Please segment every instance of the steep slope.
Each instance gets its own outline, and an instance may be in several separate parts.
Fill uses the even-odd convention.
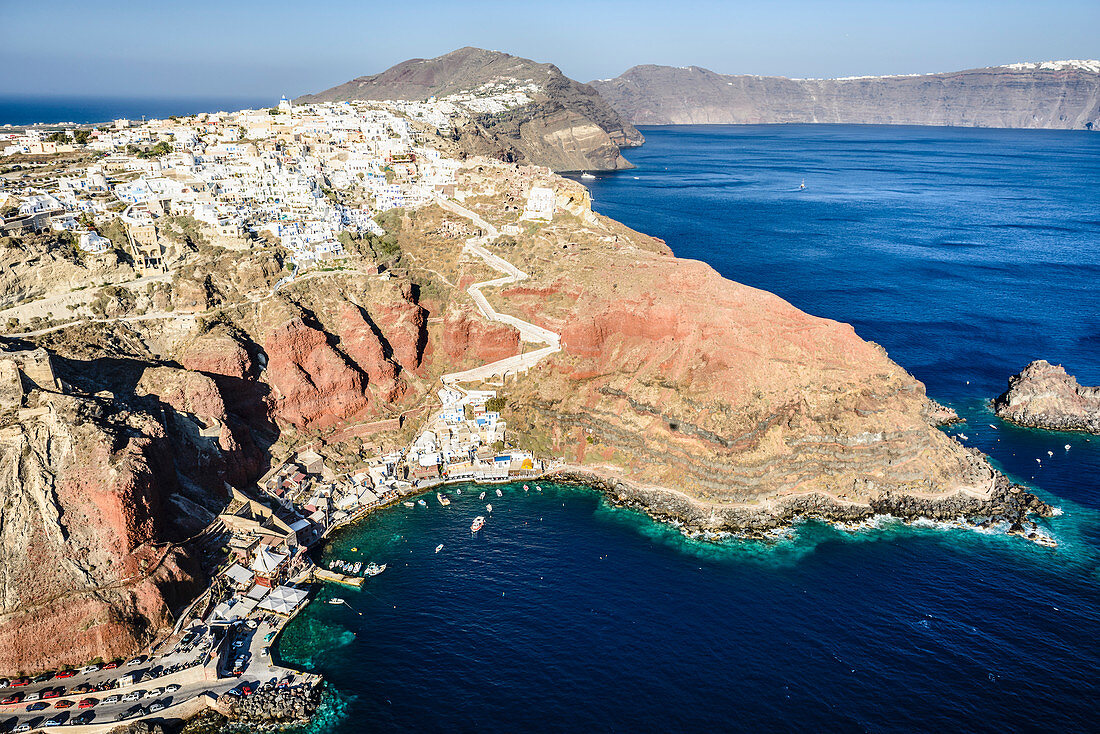
[[[1028,494],[1016,491],[982,458],[936,428],[947,412],[926,398],[924,386],[891,360],[880,346],[861,340],[850,325],[810,316],[772,294],[726,280],[706,264],[674,257],[664,244],[587,211],[587,192],[578,184],[557,179],[529,182],[556,187],[562,213],[555,222],[517,236],[529,280],[495,294],[494,307],[560,332],[562,349],[508,386],[506,415],[512,440],[573,464],[564,475],[602,479],[611,494],[700,528],[760,530],[788,523],[797,515],[853,519],[884,511],[904,516],[1015,515],[1025,507],[1048,511]],[[479,172],[469,170],[471,187],[482,176],[506,188],[513,173],[501,166]],[[476,212],[499,227],[509,222],[498,206],[473,203]]]
[[[491,112],[473,112],[458,132],[461,141],[474,153],[494,154],[503,159],[547,166],[555,170],[611,170],[631,167],[619,153],[619,147],[640,145],[645,139],[589,86],[567,78],[557,67],[495,51],[466,47],[436,58],[407,60],[379,74],[361,77],[319,93],[298,98],[296,103],[366,100],[425,100],[429,97],[469,99],[516,91],[524,95],[517,107]]]
[[[617,78],[590,83],[626,119],[636,124],[733,124],[802,123],[897,124],[1024,128],[1082,129],[1100,125],[1100,61],[1063,61],[1020,64],[937,74],[836,79],[803,79],[721,74],[698,67],[636,66]]]

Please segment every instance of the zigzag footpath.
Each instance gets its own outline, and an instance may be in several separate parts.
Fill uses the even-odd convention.
[[[501,376],[511,373],[525,372],[544,358],[561,350],[559,334],[511,315],[500,313],[493,308],[481,291],[483,287],[500,286],[522,281],[530,277],[507,261],[486,249],[484,244],[499,236],[497,228],[472,211],[450,200],[441,197],[436,200],[443,209],[468,219],[481,229],[483,234],[467,239],[464,249],[478,256],[490,267],[506,275],[502,277],[473,284],[467,290],[481,314],[488,320],[507,324],[519,330],[521,341],[547,344],[542,349],[509,357],[468,370],[443,375],[441,379],[444,384],[481,381],[493,376]]]

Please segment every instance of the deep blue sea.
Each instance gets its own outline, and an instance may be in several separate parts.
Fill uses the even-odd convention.
[[[39,123],[73,122],[78,123],[101,123],[119,119],[163,119],[175,114],[180,116],[206,112],[226,111],[271,106],[278,102],[278,98],[256,96],[173,98],[78,96],[54,97],[47,96],[0,95],[0,126],[8,124],[18,126]]]
[[[276,651],[286,662],[324,673],[334,691],[316,731],[1030,731],[1095,731],[1100,668],[1100,438],[1016,429],[991,416],[986,404],[1014,373],[1035,357],[1063,363],[1087,385],[1100,383],[1100,133],[845,126],[717,126],[643,129],[647,144],[626,154],[638,169],[587,180],[597,210],[667,241],[678,256],[703,259],[729,278],[777,293],[808,312],[853,323],[968,421],[957,429],[1006,471],[1064,510],[1045,525],[1061,546],[1051,551],[1005,535],[894,524],[854,533],[811,522],[775,545],[738,541],[710,544],[691,541],[635,512],[610,508],[595,492],[544,485],[543,493],[508,486],[482,533],[471,537],[468,524],[484,505],[468,487],[451,505],[388,509],[339,534],[325,557],[385,561],[390,567],[359,592],[330,586],[288,628]],[[350,606],[323,603],[341,595]]]

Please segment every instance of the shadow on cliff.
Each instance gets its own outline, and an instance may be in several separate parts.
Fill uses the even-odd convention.
[[[269,448],[279,438],[280,430],[269,415],[270,386],[258,380],[199,372],[214,381],[226,410],[225,425],[217,435],[204,435],[195,418],[156,396],[138,394],[137,387],[147,369],[165,366],[186,372],[180,364],[171,361],[153,362],[130,358],[110,357],[82,360],[53,355],[54,373],[64,384],[89,395],[109,391],[114,397],[113,405],[118,409],[132,409],[146,412],[159,422],[166,432],[162,440],[172,461],[176,476],[166,486],[178,485],[183,502],[196,502],[214,515],[223,509],[229,497],[228,485],[245,489],[270,469],[271,463]],[[190,529],[196,519],[180,506],[179,519],[185,528]]]

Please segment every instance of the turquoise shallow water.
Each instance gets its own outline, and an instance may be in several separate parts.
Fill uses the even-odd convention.
[[[807,311],[852,322],[969,420],[960,430],[1004,469],[1065,511],[1045,525],[1061,544],[1054,552],[1001,535],[887,523],[857,534],[810,522],[774,544],[693,542],[635,512],[611,508],[595,492],[545,485],[542,493],[507,487],[484,531],[471,537],[468,523],[485,505],[467,490],[449,508],[396,506],[338,535],[326,556],[387,562],[390,568],[360,591],[325,587],[318,597],[344,596],[350,607],[314,603],[289,626],[277,649],[284,660],[325,674],[334,697],[317,731],[423,730],[650,731],[829,729],[846,731],[1007,730],[1091,731],[1100,661],[1096,639],[1100,610],[1100,439],[1016,429],[990,416],[986,403],[1025,362],[1040,356],[1064,362],[1086,382],[1100,385],[1099,216],[1100,136],[1047,132],[784,126],[647,129],[647,145],[628,154],[639,169],[588,181],[598,210],[667,240],[679,255],[704,259],[729,277],[778,293]],[[805,176],[810,194],[794,191]]]

